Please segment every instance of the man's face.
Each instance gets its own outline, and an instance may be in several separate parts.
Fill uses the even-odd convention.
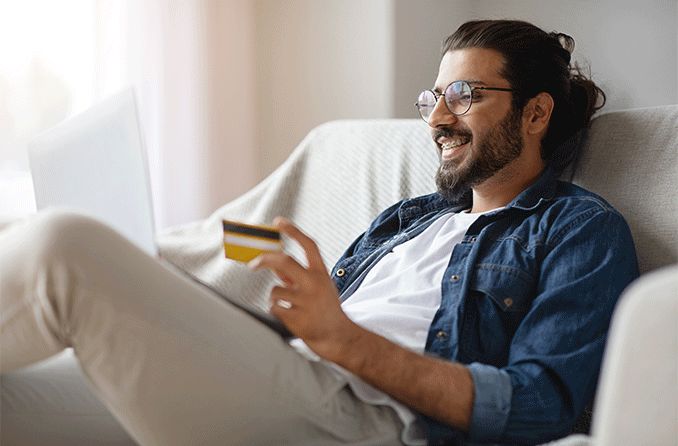
[[[462,116],[451,115],[441,97],[429,120],[432,136],[440,151],[441,163],[436,176],[436,183],[442,196],[449,200],[456,200],[471,188],[480,184],[493,176],[521,154],[523,145],[521,113],[512,109],[511,105],[512,93],[499,91],[474,90],[471,108]],[[472,86],[479,86],[511,88],[509,82],[500,75],[503,64],[503,57],[496,51],[478,48],[449,51],[442,59],[434,88],[437,93],[441,93],[452,81],[465,80]]]

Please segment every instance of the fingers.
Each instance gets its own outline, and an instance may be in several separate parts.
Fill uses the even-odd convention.
[[[284,300],[278,299],[280,300],[273,300],[272,305],[269,311],[271,314],[283,322],[283,324],[289,328],[288,324],[290,317],[294,315],[293,311],[294,306],[288,302]]]
[[[299,305],[299,303],[295,297],[294,292],[290,289],[278,286],[274,286],[270,293],[271,300],[275,303],[281,300],[290,304],[290,305]]]
[[[284,310],[289,310],[293,308],[293,304],[290,303],[290,302],[283,299],[276,299],[272,302],[278,307],[276,308],[281,308]]]
[[[272,305],[270,309],[270,313],[282,320],[285,320],[290,311],[296,307],[298,308],[299,304],[294,297],[293,293],[289,290],[283,287],[275,286],[271,291],[270,297]]]
[[[298,242],[304,250],[309,264],[309,269],[325,269],[321,254],[320,253],[316,243],[308,236],[295,226],[288,220],[282,217],[277,217],[274,220],[274,224],[279,228],[281,232]]]
[[[264,268],[270,269],[285,283],[289,286],[294,286],[296,281],[292,278],[301,278],[306,271],[298,262],[291,257],[281,252],[282,253],[266,253],[260,255],[248,263],[248,267],[253,270],[258,270]]]

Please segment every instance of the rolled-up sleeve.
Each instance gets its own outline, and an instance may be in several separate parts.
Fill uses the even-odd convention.
[[[536,443],[567,435],[578,417],[594,396],[609,324],[615,304],[625,287],[638,276],[636,256],[629,228],[621,216],[612,210],[581,216],[552,236],[542,263],[535,299],[511,340],[507,366],[499,368],[475,363],[468,365],[474,380],[474,400],[471,424],[468,437],[473,441]]]
[[[478,439],[499,437],[503,432],[507,423],[511,405],[512,385],[510,376],[504,371],[495,367],[473,362],[468,367],[474,381],[474,391],[473,414],[469,431],[469,436]]]
[[[505,365],[491,365],[472,362],[467,366],[473,378],[474,396],[469,431],[463,434],[452,427],[427,419],[430,444],[494,443],[509,444],[539,444],[569,434],[578,418],[594,396],[609,324],[617,301],[622,292],[638,275],[634,244],[627,224],[619,214],[612,210],[598,208],[577,216],[547,238],[532,302],[510,341],[508,356]]]

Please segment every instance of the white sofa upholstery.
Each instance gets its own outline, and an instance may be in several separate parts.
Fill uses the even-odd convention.
[[[264,273],[254,276],[240,265],[223,261],[220,222],[222,217],[254,222],[270,222],[275,215],[289,216],[318,241],[326,264],[331,264],[379,211],[402,197],[423,194],[434,190],[433,175],[437,165],[437,157],[424,124],[414,120],[388,120],[384,121],[339,121],[326,124],[312,131],[280,168],[249,193],[217,210],[212,216],[202,221],[170,229],[157,237],[163,256],[223,290],[266,307],[265,295],[271,278]],[[595,119],[574,181],[604,196],[626,216],[632,228],[643,273],[678,262],[678,201],[675,190],[678,186],[678,105],[608,113]],[[133,443],[90,392],[69,351],[42,364],[2,376],[0,441],[1,445],[127,445]],[[615,367],[652,364],[654,369],[665,370],[678,355],[677,345],[669,343],[660,353],[673,352],[670,357],[656,358],[648,349],[624,355],[624,342],[611,340],[619,346],[606,356],[602,390],[609,379],[608,395],[637,375],[618,375]],[[636,393],[630,392],[624,402],[608,398],[596,405],[593,431],[599,444],[612,445],[605,432],[620,429],[619,422],[633,416],[615,416],[617,410],[644,411],[643,404],[662,399],[634,400]],[[655,292],[652,283],[660,288],[678,273],[674,268],[660,277],[647,276],[648,285],[634,288],[636,297]],[[623,322],[614,322],[618,339],[637,330],[635,316],[627,311]],[[674,286],[668,293],[661,311],[674,311],[673,320],[678,320],[671,298],[678,298]],[[677,388],[675,381],[662,384],[675,392]],[[626,429],[634,430],[634,423],[627,423]],[[666,332],[657,335],[672,336],[668,327]],[[648,391],[663,387],[655,383]],[[657,379],[654,372],[647,379]]]
[[[678,266],[674,265],[649,273],[629,287],[617,309],[606,349],[602,374],[598,391],[592,432],[596,444],[605,445],[678,445]]]

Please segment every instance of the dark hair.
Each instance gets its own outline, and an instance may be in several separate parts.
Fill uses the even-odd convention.
[[[541,154],[546,163],[561,171],[576,161],[593,114],[605,105],[606,95],[590,78],[584,75],[577,63],[571,63],[571,54],[574,49],[574,39],[566,34],[554,32],[547,33],[541,29],[527,22],[514,20],[481,20],[465,22],[443,42],[442,56],[449,51],[467,48],[480,48],[491,49],[501,53],[504,59],[504,65],[501,75],[507,79],[515,91],[512,96],[513,108],[521,111],[529,99],[541,92],[548,92],[555,101],[547,132],[541,142]]]

